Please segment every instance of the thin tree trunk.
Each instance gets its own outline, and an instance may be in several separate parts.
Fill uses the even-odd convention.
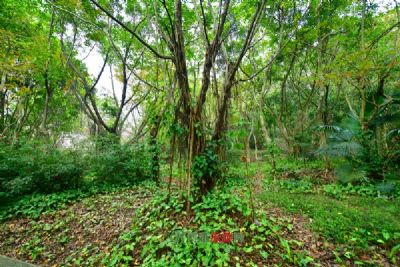
[[[45,81],[45,93],[46,91],[45,100],[45,104],[43,114],[43,118],[40,129],[44,132],[47,130],[47,122],[49,110],[49,105],[53,92],[54,88],[52,87],[51,82],[49,78],[49,73],[50,57],[46,60],[44,77]],[[53,33],[54,20],[55,14],[54,7],[52,7],[52,11],[49,29],[47,48],[50,55],[52,53],[51,48],[51,40]]]
[[[171,187],[172,179],[173,169],[174,159],[175,151],[176,139],[176,135],[174,132],[172,139],[171,149],[170,154],[170,161],[169,172],[168,189],[168,197],[170,196],[171,192]]]
[[[254,153],[255,161],[258,161],[258,153],[257,138],[256,136],[253,132],[253,137],[255,149]]]
[[[6,90],[5,86],[6,80],[6,75],[4,72],[1,77],[0,84],[0,133],[4,133],[3,132],[5,128],[5,120],[6,94]]]
[[[246,137],[245,135],[244,142],[244,152],[246,156],[246,160],[244,161],[249,162],[250,162],[250,139],[251,135],[247,135]]]
[[[367,129],[367,125],[365,116],[366,110],[367,99],[366,92],[365,78],[363,74],[358,78],[360,96],[361,102],[360,106],[359,119],[362,128],[365,132]],[[367,1],[363,0],[361,23],[361,28],[360,33],[361,37],[361,42],[360,42],[362,54],[362,59],[364,59],[366,55],[365,52],[365,37],[364,39],[365,31],[365,19],[366,15]]]
[[[51,88],[50,83],[48,78],[48,74],[46,71],[45,76],[45,89],[46,87],[45,93],[46,91],[45,99],[45,103],[43,113],[43,117],[41,125],[41,129],[44,133],[47,129],[47,123],[49,111],[49,106],[50,102],[53,92],[53,88]]]
[[[265,124],[265,120],[262,111],[260,114],[260,121],[261,127],[266,145],[267,150],[268,150],[271,157],[271,160],[270,160],[272,167],[272,172],[274,176],[275,174],[276,167],[275,154],[271,146],[271,139],[268,133],[268,131]]]

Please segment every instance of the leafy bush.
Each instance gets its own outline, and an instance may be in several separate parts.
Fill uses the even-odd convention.
[[[345,163],[336,168],[336,174],[341,182],[359,182],[368,179],[372,181],[384,181],[398,178],[398,148],[395,136],[397,131],[396,129],[390,130],[386,137],[385,146],[378,141],[376,124],[369,125],[371,128],[364,129],[357,118],[351,116],[342,122],[342,127],[331,125],[322,125],[317,128],[318,131],[330,132],[328,142],[325,146],[319,148],[315,153],[318,156],[323,156],[341,158],[345,160]],[[378,125],[383,125],[385,121],[381,116],[382,122]],[[387,145],[391,145],[391,149],[387,149]]]
[[[81,156],[75,151],[69,150],[61,150],[54,147],[38,143],[25,143],[21,144],[8,145],[4,144],[0,145],[0,197],[3,201],[12,197],[35,192],[49,193],[51,192],[69,189],[76,188],[81,184],[84,171],[84,167]]]
[[[280,182],[280,186],[285,189],[286,189],[290,192],[295,193],[309,193],[313,192],[313,184],[311,181],[302,179],[300,180],[284,180]]]
[[[196,184],[201,188],[208,183],[215,184],[216,180],[221,176],[221,170],[222,166],[215,151],[216,143],[210,143],[206,148],[203,153],[197,156],[193,159],[192,170],[193,176]]]
[[[122,145],[110,142],[108,145],[100,148],[96,148],[89,156],[90,174],[94,176],[96,181],[113,183],[130,184],[147,179],[150,179],[152,174],[152,166],[150,158],[150,153],[144,144],[132,145],[126,144]]]
[[[338,199],[342,198],[347,195],[354,195],[374,197],[380,197],[384,196],[389,197],[396,197],[400,196],[400,188],[396,184],[387,182],[383,182],[378,184],[367,183],[363,184],[358,184],[354,185],[350,183],[346,184],[339,184],[341,183],[333,184],[328,184],[323,186],[323,191],[328,195]]]
[[[96,140],[92,148],[85,149],[81,147],[73,149],[63,149],[41,142],[22,142],[15,144],[0,144],[0,201],[4,203],[21,196],[34,193],[49,193],[80,188],[84,186],[93,186],[100,183],[123,184],[132,184],[151,177],[151,168],[150,153],[145,145],[121,145],[117,142],[113,142],[102,140]]]

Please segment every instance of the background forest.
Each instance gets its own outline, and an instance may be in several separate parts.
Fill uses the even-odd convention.
[[[400,184],[400,4],[396,1],[334,1],[202,0],[198,1],[88,0],[0,0],[0,220],[4,222],[0,253],[49,266],[63,262],[74,265],[158,265],[221,265],[239,263],[293,266],[330,266],[327,262],[335,261],[337,265],[395,266],[399,263],[400,237],[399,210]],[[155,227],[144,230],[143,222],[133,220],[131,230],[116,236],[121,242],[104,252],[74,254],[69,258],[54,253],[47,256],[45,241],[33,239],[17,246],[13,233],[6,231],[7,221],[22,218],[42,220],[47,212],[53,212],[82,199],[96,203],[97,197],[122,192],[118,199],[108,199],[105,207],[143,191],[150,203],[141,211],[145,222]],[[188,228],[218,231],[249,230],[266,228],[275,240],[267,245],[254,234],[248,247],[214,247],[172,244],[166,233],[174,224],[161,224],[165,220],[177,220]],[[318,242],[274,230],[269,218],[299,215],[312,219],[309,228],[334,245],[323,247],[331,253],[327,257],[293,241],[298,239],[304,244]],[[294,222],[282,221],[278,225],[290,232]],[[266,206],[270,210],[279,207],[287,215],[265,212]],[[138,241],[141,232],[149,237],[145,244]],[[157,240],[158,233],[163,236],[161,244]],[[19,248],[19,252],[10,252],[13,246]]]

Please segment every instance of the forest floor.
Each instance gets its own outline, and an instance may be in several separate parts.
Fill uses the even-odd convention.
[[[113,243],[120,233],[129,229],[131,221],[137,208],[150,198],[151,194],[148,190],[136,187],[127,190],[95,195],[81,200],[63,209],[46,212],[36,219],[24,218],[12,219],[0,224],[0,253],[9,257],[23,260],[43,266],[75,265],[73,266],[90,265],[98,261],[97,255],[102,255],[110,250]]]
[[[212,198],[205,198],[200,204],[192,206],[192,212],[188,214],[184,211],[184,202],[174,195],[166,197],[166,189],[155,190],[148,186],[135,186],[108,193],[101,193],[80,199],[61,208],[45,211],[35,218],[27,217],[11,218],[0,223],[0,254],[44,266],[115,266],[132,265],[163,266],[163,261],[178,265],[203,265],[264,266],[398,266],[400,245],[399,200],[353,195],[341,195],[333,197],[298,183],[293,191],[284,181],[289,174],[285,173],[277,180],[270,180],[258,165],[252,165],[246,175],[250,175],[254,196],[254,214],[246,206],[250,196],[242,189],[250,187],[241,181],[225,190],[219,190]],[[168,239],[173,229],[184,229],[186,234],[201,231],[214,233],[239,232],[245,235],[243,242],[232,246],[212,237],[211,245],[181,243]]]
[[[338,196],[339,198],[313,192],[293,192],[270,184],[268,189],[257,195],[258,200],[262,203],[266,209],[276,208],[285,216],[292,218],[300,217],[301,228],[312,233],[313,237],[309,251],[314,259],[318,259],[318,255],[312,255],[312,249],[321,245],[326,254],[322,257],[325,261],[321,266],[400,266],[400,222],[399,218],[400,204],[399,200],[354,195]],[[297,240],[303,240],[302,234],[296,236]]]

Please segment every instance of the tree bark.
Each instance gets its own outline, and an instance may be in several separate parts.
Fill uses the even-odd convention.
[[[6,89],[5,85],[6,81],[6,75],[4,72],[1,77],[0,84],[0,134],[3,133],[3,132],[5,128],[5,119],[6,95]]]

